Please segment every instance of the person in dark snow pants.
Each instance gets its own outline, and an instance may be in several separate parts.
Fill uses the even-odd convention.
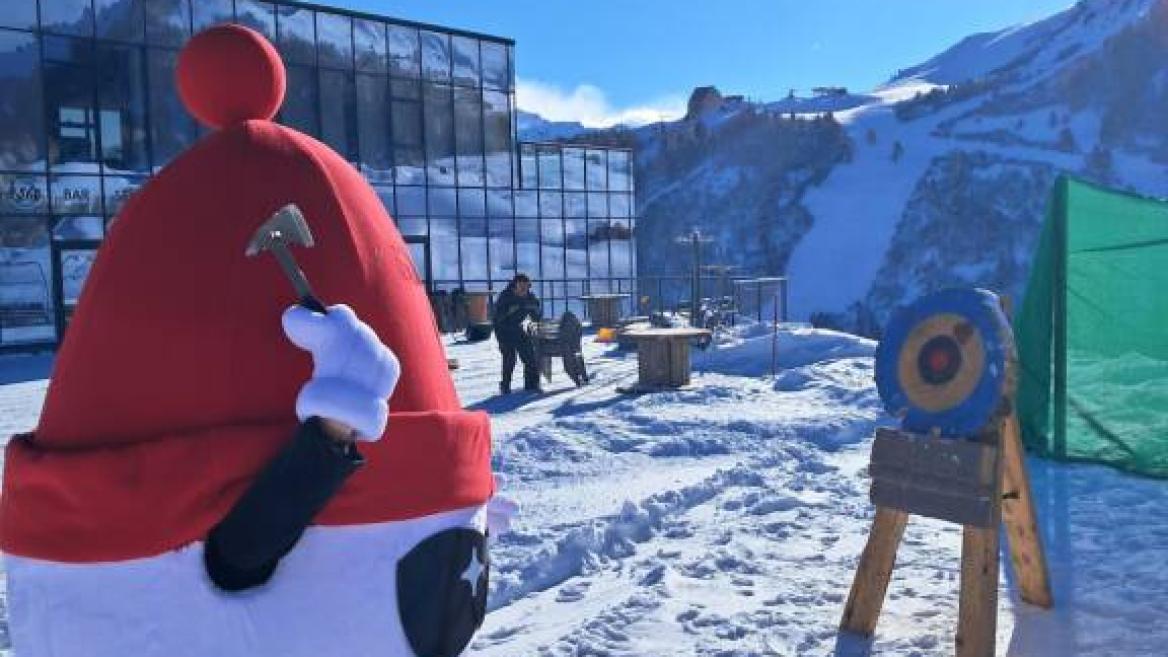
[[[502,355],[502,376],[500,386],[501,394],[510,393],[511,380],[517,357],[524,363],[524,390],[540,392],[539,370],[532,340],[523,326],[528,321],[539,321],[543,315],[539,299],[531,292],[531,280],[526,274],[518,273],[496,299],[494,311],[493,324],[497,342]]]

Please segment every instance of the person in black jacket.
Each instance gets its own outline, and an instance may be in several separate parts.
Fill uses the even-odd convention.
[[[539,321],[542,316],[541,303],[531,291],[531,280],[526,274],[518,273],[499,295],[495,302],[493,322],[495,335],[502,355],[502,377],[500,388],[501,394],[508,394],[517,355],[524,363],[524,390],[542,392],[539,379],[539,370],[532,340],[524,328],[527,321]]]

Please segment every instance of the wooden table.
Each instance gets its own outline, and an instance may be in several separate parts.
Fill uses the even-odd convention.
[[[621,313],[621,302],[631,295],[625,294],[595,294],[578,297],[587,303],[588,311],[593,328],[617,328]]]
[[[693,338],[709,337],[711,332],[705,329],[683,328],[649,328],[624,332],[624,336],[636,342],[638,353],[638,372],[639,376],[637,391],[645,391],[678,388],[689,384],[691,375],[690,342]]]

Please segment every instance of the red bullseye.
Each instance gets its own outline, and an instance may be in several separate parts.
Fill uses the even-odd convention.
[[[917,361],[918,371],[922,380],[933,385],[943,385],[953,380],[960,369],[962,363],[960,347],[953,338],[946,336],[938,336],[933,338],[921,347]]]

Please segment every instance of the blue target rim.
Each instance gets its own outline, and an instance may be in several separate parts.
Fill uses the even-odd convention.
[[[904,415],[901,421],[903,430],[922,433],[939,432],[941,436],[956,437],[972,436],[984,429],[999,409],[1007,381],[1006,364],[1011,355],[1012,331],[997,296],[988,290],[973,288],[951,288],[924,297],[897,312],[889,321],[875,354],[875,378],[877,389],[887,411],[894,416]],[[973,390],[961,403],[947,410],[934,412],[914,406],[899,380],[898,365],[900,354],[910,334],[917,326],[931,317],[940,314],[960,315],[977,328],[982,340],[985,357],[985,365]]]

